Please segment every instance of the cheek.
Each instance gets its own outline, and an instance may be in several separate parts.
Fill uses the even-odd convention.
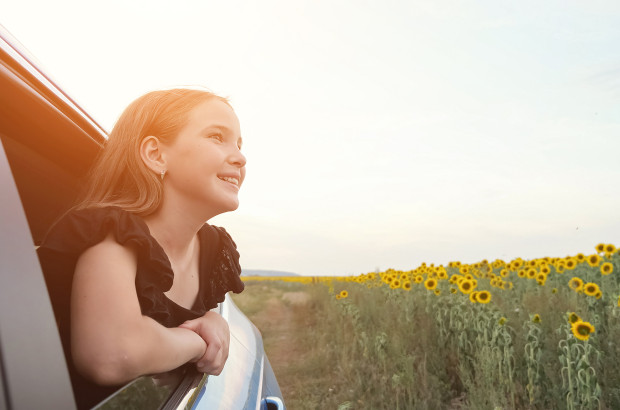
[[[246,168],[244,167],[240,170],[241,182],[240,180],[240,185],[242,184],[245,179],[246,173]]]

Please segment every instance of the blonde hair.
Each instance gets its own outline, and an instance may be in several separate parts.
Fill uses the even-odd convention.
[[[191,89],[172,89],[150,92],[135,100],[124,110],[114,127],[102,151],[90,171],[89,182],[83,195],[74,208],[79,209],[94,207],[116,206],[141,216],[146,216],[156,211],[161,203],[163,195],[162,181],[158,175],[146,166],[140,155],[140,143],[146,136],[156,136],[163,144],[172,143],[181,130],[187,124],[189,112],[202,102],[212,99],[216,99],[229,104],[227,99],[206,91]]]

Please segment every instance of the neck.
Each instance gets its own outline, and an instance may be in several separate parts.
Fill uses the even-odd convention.
[[[144,218],[151,234],[162,247],[169,258],[174,259],[182,258],[191,253],[197,244],[197,233],[207,220],[199,216],[192,218],[191,214],[181,209],[168,206],[163,203],[159,210]]]

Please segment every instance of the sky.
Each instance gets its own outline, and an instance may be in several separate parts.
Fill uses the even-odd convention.
[[[425,263],[444,264],[456,260],[471,264],[481,260],[566,256],[582,252],[590,255],[598,242],[620,244],[620,36],[620,4],[616,1],[392,1],[334,0],[198,1],[36,1],[0,2],[0,21],[37,59],[42,69],[108,132],[124,108],[134,99],[150,90],[180,86],[202,86],[229,98],[241,122],[247,171],[237,211],[215,217],[210,223],[226,227],[239,246],[242,268],[286,271],[306,275],[353,275],[390,268],[408,270]]]

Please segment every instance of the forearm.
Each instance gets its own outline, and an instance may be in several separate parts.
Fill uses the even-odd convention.
[[[141,321],[128,329],[119,329],[115,332],[109,332],[105,335],[83,335],[72,342],[72,354],[75,365],[79,372],[96,383],[103,385],[115,385],[124,383],[146,374],[155,374],[171,370],[191,361],[195,361],[204,354],[206,347],[204,340],[191,330],[180,328],[166,328],[149,317],[143,316]]]

